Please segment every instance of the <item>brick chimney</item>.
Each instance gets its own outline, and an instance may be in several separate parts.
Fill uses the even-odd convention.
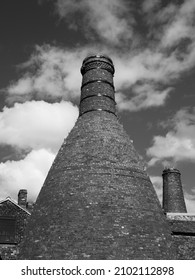
[[[26,208],[27,204],[27,190],[25,189],[20,189],[18,193],[18,205],[24,208]]]
[[[95,55],[86,58],[83,62],[81,69],[81,73],[83,76],[81,89],[80,112],[80,116],[88,112],[95,111],[105,111],[116,115],[116,106],[113,80],[113,76],[115,71],[112,60],[109,57],[100,55]]]
[[[187,213],[184,197],[183,192],[181,181],[181,174],[179,170],[174,168],[166,168],[163,172],[162,177],[163,175],[163,208],[165,213]]]
[[[26,230],[21,246],[19,259],[91,259],[174,259],[174,253],[170,228],[151,182],[144,169],[144,164],[135,149],[132,142],[116,116],[115,95],[113,81],[114,67],[111,59],[102,55],[96,55],[85,58],[81,70],[83,77],[81,89],[80,112],[78,120],[59,150],[38,197]]]

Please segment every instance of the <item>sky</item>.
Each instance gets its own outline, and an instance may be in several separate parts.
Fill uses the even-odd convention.
[[[40,0],[29,1],[23,0],[1,0],[0,7],[0,170],[0,200],[9,197],[16,199],[19,189],[24,188],[28,190],[28,200],[34,201],[39,193],[49,169],[63,141],[67,136],[77,119],[80,94],[81,79],[80,68],[85,57],[90,54],[106,54],[112,58],[115,68],[114,82],[116,90],[116,98],[120,121],[123,125],[138,152],[142,157],[147,167],[147,171],[161,201],[162,197],[162,172],[165,167],[174,167],[180,170],[186,204],[189,213],[195,212],[195,0]]]

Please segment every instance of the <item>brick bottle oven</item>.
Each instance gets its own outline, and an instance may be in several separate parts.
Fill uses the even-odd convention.
[[[105,56],[97,55],[85,58],[81,70],[83,77],[81,90],[80,115],[74,127],[62,145],[40,192],[26,230],[20,252],[20,259],[135,259],[173,259],[174,252],[169,224],[162,210],[156,194],[149,178],[144,170],[144,166],[131,141],[118,120],[116,113],[113,79],[114,67],[111,59]]]

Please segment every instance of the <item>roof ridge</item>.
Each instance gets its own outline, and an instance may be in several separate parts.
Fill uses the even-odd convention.
[[[9,200],[10,201],[15,205],[21,209],[26,212],[30,215],[32,214],[26,209],[25,209],[19,205],[18,206],[17,202],[10,197],[9,196],[3,200],[0,201],[0,204]]]

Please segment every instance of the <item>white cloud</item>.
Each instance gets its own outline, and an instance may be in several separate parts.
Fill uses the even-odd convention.
[[[170,8],[172,12],[174,11],[171,16],[171,19],[169,16],[169,24],[166,24],[164,32],[164,36],[162,37],[161,42],[163,46],[169,46],[169,47],[174,45],[183,39],[188,38],[194,40],[194,27],[195,5],[195,1],[193,0],[187,0],[180,6],[174,6],[175,9],[172,9],[173,5],[171,4],[166,7],[166,12],[170,15],[169,9],[167,8]],[[164,16],[166,15],[165,13]]]
[[[13,161],[9,160],[0,164],[1,199],[4,199],[8,195],[15,199],[20,188],[24,188],[28,190],[30,201],[35,200],[50,167],[58,150],[64,139],[72,128],[78,116],[78,108],[71,103],[63,101],[59,103],[55,103],[51,104],[43,101],[32,101],[23,103],[24,104],[15,103],[14,107],[8,108],[6,106],[0,114],[0,145],[10,145],[15,148],[21,150],[30,150],[30,151],[23,160]]]
[[[16,200],[19,189],[28,189],[28,199],[34,202],[36,198],[44,181],[50,167],[54,159],[55,154],[45,149],[36,150],[30,152],[25,158],[19,161],[8,161],[4,163],[0,163],[0,175],[1,191],[1,195],[0,199],[4,199],[9,196]]]
[[[195,162],[195,117],[194,112],[195,114],[195,107],[191,111],[188,109],[183,109],[177,112],[173,119],[168,121],[172,128],[165,136],[154,136],[153,141],[153,145],[147,149],[147,155],[152,157],[148,165],[153,165],[157,162],[169,159],[174,162],[183,161],[190,161]]]
[[[192,213],[195,214],[195,199],[193,200],[185,199],[186,206],[187,210],[188,213]]]
[[[25,76],[27,77],[24,77],[18,81],[13,85],[10,86],[8,90],[9,95],[10,94],[23,95],[28,93],[32,91],[33,87],[33,81],[29,76]]]
[[[75,23],[75,18],[83,19],[82,24],[82,30],[84,30],[85,34],[89,34],[88,31],[89,30],[95,31],[99,38],[104,40],[104,42],[108,42],[114,44],[119,44],[121,39],[127,42],[132,36],[133,31],[131,27],[134,21],[133,15],[130,12],[130,8],[124,0],[98,0],[100,1],[92,0],[83,0],[79,1],[75,0],[57,0],[56,3],[57,11],[61,18],[65,18],[70,27],[77,28],[79,27],[79,23]],[[77,14],[77,17],[71,16]]]
[[[10,84],[7,89],[8,96],[7,101],[10,102],[19,100],[23,99],[24,100],[32,99],[36,97],[43,99],[55,99],[59,97],[65,100],[71,100],[80,95],[80,91],[81,79],[80,69],[83,57],[85,57],[87,52],[89,51],[88,48],[84,49],[80,49],[69,51],[67,51],[57,47],[52,47],[48,45],[37,46],[35,51],[27,62],[23,64],[19,67],[26,71],[23,77],[22,77],[17,81]]]
[[[120,110],[139,111],[137,110],[145,109],[150,107],[154,107],[164,105],[165,101],[167,98],[172,88],[168,88],[163,91],[155,90],[154,86],[146,84],[142,84],[144,85],[137,85],[132,88],[133,96],[129,101],[127,98],[127,96],[120,92],[116,93],[116,100],[119,111]]]
[[[56,152],[60,146],[63,140],[67,135],[72,128],[78,116],[78,108],[74,106],[69,102],[54,103],[52,104],[42,101],[32,101],[21,104],[15,103],[14,107],[9,108],[5,107],[3,111],[0,114],[0,143],[1,145],[5,144],[22,149],[39,149],[43,148],[49,149]]]
[[[108,0],[94,1],[85,0],[79,1],[57,0],[55,3],[61,17],[68,17],[75,18],[76,12],[81,12],[83,18],[88,18],[87,25],[91,28],[96,30],[104,39],[96,42],[95,45],[91,45],[91,41],[86,45],[82,47],[69,50],[64,50],[60,48],[47,45],[48,46],[37,47],[35,52],[30,59],[24,64],[26,72],[22,78],[17,81],[12,83],[7,89],[8,96],[7,100],[11,102],[33,99],[35,97],[46,100],[50,98],[54,99],[59,98],[66,100],[72,100],[80,95],[81,75],[79,71],[83,59],[90,53],[94,53],[101,52],[111,56],[115,65],[116,73],[114,80],[117,91],[121,93],[117,97],[121,102],[118,106],[120,110],[127,110],[131,111],[140,110],[152,107],[163,106],[171,92],[171,88],[184,72],[191,70],[195,65],[195,24],[193,20],[195,13],[195,2],[191,0],[185,0],[182,5],[172,3],[162,6],[159,1],[144,1],[145,11],[142,20],[145,25],[145,31],[147,35],[147,40],[129,20],[133,11],[127,17],[127,2],[120,0]],[[117,40],[119,48],[116,48],[114,43],[108,46],[105,37],[109,40]],[[128,41],[128,35],[133,33],[133,38],[136,42],[136,47]],[[127,41],[122,40],[121,37],[127,36]],[[130,0],[129,6],[134,5]],[[85,24],[81,29],[85,29]],[[140,39],[137,41],[137,35]]]
[[[126,100],[126,104],[119,105],[120,110],[129,110],[142,109],[150,107],[149,104],[152,106],[160,106],[165,104],[166,98],[170,90],[169,84],[174,85],[174,82],[186,71],[188,71],[195,66],[195,24],[194,20],[195,14],[195,0],[186,0],[182,5],[178,5],[171,3],[164,7],[160,7],[160,1],[153,1],[145,0],[142,9],[149,14],[142,19],[148,24],[149,30],[149,34],[146,47],[138,48],[131,50],[129,54],[126,53],[122,56],[120,56],[121,62],[115,65],[119,68],[116,78],[120,87],[120,91],[124,88],[131,86],[139,81],[145,82],[144,88],[149,84],[154,86],[149,88],[144,95],[137,92],[132,90],[130,94],[125,94],[123,99]],[[161,90],[159,91],[154,90],[160,86]]]

